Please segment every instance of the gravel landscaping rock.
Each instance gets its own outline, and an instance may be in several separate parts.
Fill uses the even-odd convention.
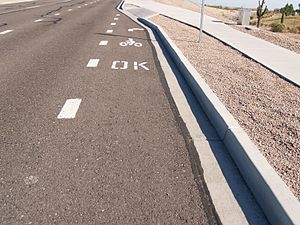
[[[300,54],[300,38],[299,39],[292,38],[287,36],[287,34],[275,33],[272,32],[267,30],[259,29],[253,29],[249,30],[242,26],[238,26],[234,25],[232,27],[238,30],[243,32],[265,40],[270,42],[276,45],[278,45],[284,48],[286,48],[299,54]],[[298,33],[299,37],[300,37],[300,33],[299,35]]]
[[[214,38],[204,35],[200,44],[197,41],[199,31],[191,27],[162,16],[155,16],[151,20],[162,27],[199,73],[206,81],[211,88],[251,138],[268,161],[282,178],[294,194],[300,201],[300,93],[300,89],[284,80],[255,62],[245,57],[235,50],[223,44]]]

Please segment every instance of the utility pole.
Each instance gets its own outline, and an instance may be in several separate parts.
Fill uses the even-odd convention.
[[[201,15],[200,19],[201,17],[200,22],[200,30],[198,42],[200,42],[202,37],[203,30],[203,26],[204,12],[204,8],[205,4],[204,1],[206,0],[202,0],[201,11]]]

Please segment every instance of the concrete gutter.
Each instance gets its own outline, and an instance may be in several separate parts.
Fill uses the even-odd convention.
[[[164,31],[157,25],[146,19],[139,18],[139,21],[151,28],[159,36],[162,43],[172,57],[175,63],[186,80],[203,109],[229,151],[237,166],[260,206],[271,224],[284,225],[300,224],[300,203],[263,156],[245,132],[201,77],[195,69],[189,62]]]

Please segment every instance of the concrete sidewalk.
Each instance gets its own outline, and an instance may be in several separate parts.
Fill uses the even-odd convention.
[[[236,30],[225,24],[221,21],[212,17],[204,16],[204,31],[225,43],[229,45],[276,73],[280,76],[300,87],[300,55],[294,52],[248,34]],[[200,14],[189,10],[163,4],[150,0],[126,0],[126,4],[131,4],[148,9],[196,27],[199,27],[200,21]]]

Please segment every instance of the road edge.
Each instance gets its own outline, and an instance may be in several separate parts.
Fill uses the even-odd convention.
[[[160,57],[164,57],[162,51],[159,46],[151,29],[139,22],[137,17],[129,12],[123,8],[124,1],[122,0],[116,8],[120,12],[145,29],[147,34],[148,39],[151,45],[154,56],[156,58],[155,63],[158,68],[161,68],[159,72],[160,78],[161,83],[167,97],[177,124],[178,128],[185,141],[185,144],[188,150],[189,160],[191,161],[194,178],[196,185],[203,203],[205,212],[209,221],[208,221],[210,225],[221,225],[222,223],[216,210],[214,206],[207,186],[204,178],[203,169],[201,166],[201,163],[198,163],[200,157],[193,157],[198,151],[194,144],[191,140],[192,139],[184,121],[183,120],[175,102],[172,94],[169,87],[169,83],[166,78],[165,73],[165,67],[163,68],[159,59]],[[200,194],[204,192],[204,197]],[[159,53],[157,51],[159,47]],[[167,61],[165,58],[166,63],[167,65]]]
[[[184,115],[182,116],[179,114],[186,130],[190,133],[189,136],[192,136],[193,145],[195,149],[191,154],[192,167],[201,167],[205,184],[207,190],[214,208],[215,213],[218,218],[218,223],[226,225],[231,225],[250,224],[247,218],[232,191],[229,184],[228,184],[221,168],[211,148],[210,144],[223,143],[219,137],[217,140],[203,140],[203,138],[199,138],[199,131],[201,134],[201,130],[196,130],[194,125],[188,125],[197,123],[192,112],[190,116],[194,119],[188,118],[186,122],[185,118],[188,110],[190,111],[188,103],[187,102],[186,110],[178,110],[183,111]],[[162,69],[168,86],[171,97],[176,107],[182,108],[182,99],[178,95],[178,91],[174,90],[174,82],[178,85],[175,76],[172,71],[156,38],[152,29],[143,23],[134,15],[123,8],[124,1],[121,1],[119,5],[116,9],[130,18],[135,22],[145,28],[148,32],[150,36],[150,40],[153,45],[153,51],[156,51],[157,57],[159,58]],[[218,151],[227,151],[225,146]],[[261,210],[257,203],[253,203],[256,204],[256,210]],[[248,199],[249,204],[253,204],[252,200]],[[176,101],[177,97],[179,101]],[[205,162],[201,162],[203,159]],[[177,105],[178,102],[180,106]],[[151,16],[146,18],[153,17]],[[154,16],[159,14],[155,14]]]

